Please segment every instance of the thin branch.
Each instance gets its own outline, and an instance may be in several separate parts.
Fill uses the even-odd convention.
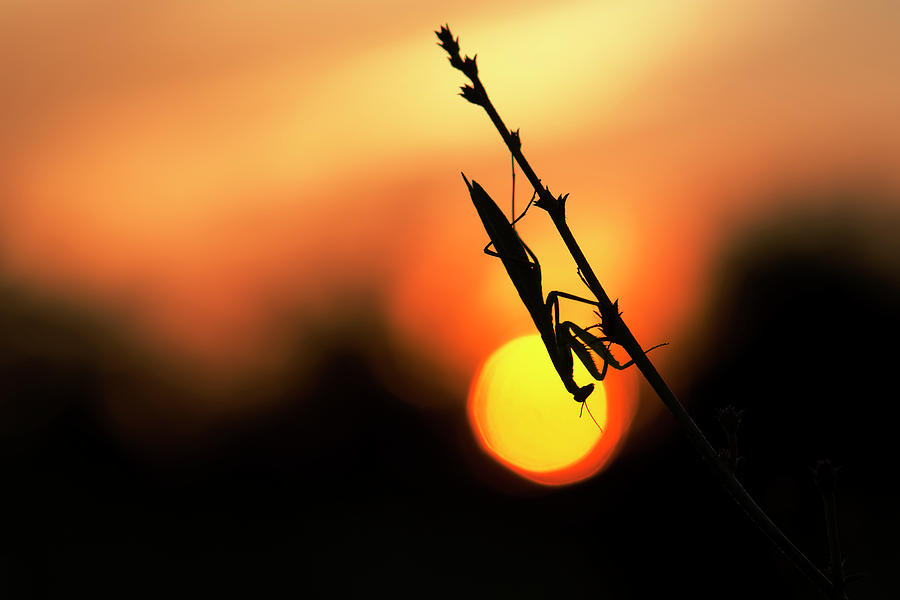
[[[517,131],[512,133],[504,123],[490,100],[478,75],[476,59],[466,56],[464,60],[459,53],[458,38],[454,39],[448,27],[444,26],[436,33],[441,45],[449,54],[451,65],[465,74],[471,82],[471,86],[463,86],[461,94],[466,100],[483,108],[539,197],[535,204],[547,211],[574,260],[586,284],[597,299],[604,324],[604,332],[628,353],[642,374],[671,413],[703,460],[711,466],[716,477],[751,520],[775,545],[803,575],[807,577],[822,593],[831,598],[847,598],[842,591],[837,591],[831,580],[809,560],[774,523],[740,483],[727,463],[721,460],[718,454],[659,373],[618,313],[617,304],[612,302],[600,283],[574,237],[565,220],[565,203],[567,195],[554,198],[547,186],[543,185],[521,151],[521,142]]]
[[[732,404],[717,410],[717,417],[722,428],[726,436],[728,446],[720,455],[729,465],[732,471],[736,475],[738,466],[741,461],[738,446],[738,431],[745,411],[736,409]]]
[[[846,581],[843,566],[844,559],[841,552],[838,525],[837,509],[835,496],[837,469],[828,459],[817,462],[813,470],[815,482],[822,496],[826,525],[826,530],[829,553],[829,571],[834,584],[833,597],[838,598],[842,597]]]

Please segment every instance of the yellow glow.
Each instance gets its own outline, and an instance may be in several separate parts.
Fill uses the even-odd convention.
[[[484,421],[479,426],[492,449],[505,459],[531,471],[538,472],[556,470],[567,466],[584,457],[603,434],[586,413],[582,419],[578,419],[579,406],[563,386],[538,335],[530,335],[513,340],[496,351],[487,361],[476,384],[475,395],[484,398]],[[606,396],[601,384],[590,397],[589,405],[601,428],[606,423]],[[577,364],[581,371],[579,380],[588,380],[589,376],[582,365]]]
[[[545,484],[562,484],[577,481],[593,474],[606,462],[623,429],[614,426],[610,413],[606,387],[599,381],[588,401],[588,406],[596,424],[586,410],[579,419],[580,406],[564,388],[538,335],[529,335],[512,340],[497,350],[485,361],[474,382],[469,396],[469,417],[477,436],[484,447],[501,462],[526,477]],[[587,371],[576,359],[574,374],[576,381],[583,385],[592,380]],[[630,401],[618,386],[613,388],[618,392],[620,404],[627,405]]]

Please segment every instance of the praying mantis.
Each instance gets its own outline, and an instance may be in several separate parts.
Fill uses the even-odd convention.
[[[593,383],[578,387],[573,377],[573,352],[597,381],[604,379],[610,366],[618,370],[623,370],[634,363],[633,359],[621,364],[612,354],[610,346],[613,342],[609,336],[595,336],[587,330],[597,328],[603,332],[602,323],[584,329],[569,321],[559,322],[559,299],[564,298],[601,308],[597,301],[558,291],[550,291],[545,300],[543,296],[540,265],[536,256],[521,239],[513,225],[523,217],[528,208],[510,222],[496,203],[476,181],[471,182],[462,174],[473,202],[490,240],[484,249],[485,253],[500,259],[535,325],[546,348],[553,365],[566,389],[582,406],[595,387]],[[603,360],[603,366],[599,370],[589,351],[596,353]]]

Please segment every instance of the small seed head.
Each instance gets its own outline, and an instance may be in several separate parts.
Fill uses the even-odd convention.
[[[726,433],[736,433],[742,421],[745,411],[737,409],[734,405],[728,405],[717,410],[718,419]]]
[[[834,466],[830,459],[818,460],[812,468],[815,484],[824,493],[833,493],[836,487],[836,478],[839,467]]]
[[[478,93],[473,87],[468,85],[465,85],[460,87],[461,91],[460,94],[463,98],[472,103],[480,106],[483,104],[481,94]]]

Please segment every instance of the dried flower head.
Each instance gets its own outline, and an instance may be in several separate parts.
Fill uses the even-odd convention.
[[[448,53],[450,64],[455,68],[461,71],[470,79],[474,82],[478,75],[477,61],[477,54],[473,57],[465,56],[464,60],[460,54],[460,49],[458,41],[458,37],[454,38],[447,25],[443,25],[440,30],[435,32],[439,40],[439,45]]]
[[[745,411],[737,408],[731,404],[717,410],[717,416],[720,424],[727,434],[736,433],[742,421]]]
[[[826,459],[817,461],[812,468],[815,483],[822,493],[833,493],[836,487],[836,480],[839,467],[835,466],[830,460]]]
[[[439,44],[449,55],[449,60],[452,66],[457,69],[463,70],[464,64],[460,56],[460,49],[458,41],[458,37],[454,39],[447,25],[443,25],[440,30],[435,32],[439,40]]]
[[[474,87],[467,85],[461,86],[461,91],[459,95],[468,101],[474,104],[481,106],[482,104],[482,97]]]

